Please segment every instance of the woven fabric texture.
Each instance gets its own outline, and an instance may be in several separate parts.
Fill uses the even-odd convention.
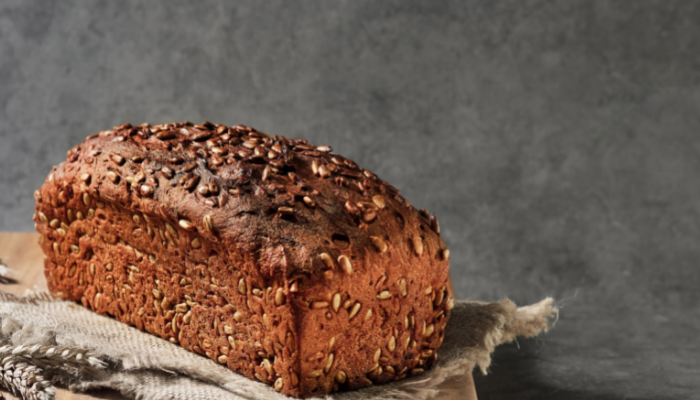
[[[250,400],[254,399],[275,400],[289,399],[269,386],[235,373],[205,357],[189,352],[176,345],[106,317],[98,315],[77,304],[53,299],[46,292],[17,296],[0,291],[0,340],[8,350],[21,356],[23,351],[15,350],[21,345],[23,350],[32,349],[37,353],[50,346],[73,349],[84,356],[104,361],[107,366],[99,369],[57,365],[43,371],[44,377],[59,383],[74,391],[82,391],[98,388],[112,388],[127,397],[141,400],[160,399],[186,400],[213,399]],[[456,302],[435,367],[421,375],[385,385],[370,387],[359,391],[338,393],[327,396],[326,400],[392,399],[397,400],[429,399],[437,396],[439,384],[450,378],[461,379],[476,366],[486,373],[492,352],[498,345],[512,341],[518,336],[531,337],[546,331],[551,327],[558,312],[550,297],[535,304],[519,308],[511,301],[507,299],[492,303],[461,301]],[[32,364],[31,356],[27,356],[27,363]]]

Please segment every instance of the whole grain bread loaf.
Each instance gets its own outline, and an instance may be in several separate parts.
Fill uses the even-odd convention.
[[[35,193],[36,205],[35,219],[45,257],[45,273],[50,291],[57,297],[80,302],[86,307],[178,344],[291,396],[304,397],[366,387],[420,374],[435,362],[454,300],[448,285],[449,252],[441,238],[437,219],[426,211],[413,208],[396,189],[352,161],[332,152],[329,146],[311,146],[304,140],[270,136],[245,126],[229,127],[217,124],[172,123],[156,126],[127,124],[93,135],[68,152],[67,161],[53,168],[43,186]]]

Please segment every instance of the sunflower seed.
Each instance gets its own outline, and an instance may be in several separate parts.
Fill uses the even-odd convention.
[[[267,180],[268,179],[271,172],[270,170],[270,166],[268,164],[264,169],[262,173],[262,180],[263,182]]]
[[[415,252],[418,256],[422,255],[423,251],[423,247],[422,238],[418,235],[414,235],[412,238],[413,247]]]
[[[170,179],[173,178],[174,174],[174,171],[171,169],[167,167],[163,167],[160,172],[162,176],[166,178],[166,179]]]
[[[294,353],[295,349],[295,342],[293,337],[291,333],[289,332],[288,331],[286,338],[286,347],[289,349],[290,353]]]
[[[155,137],[161,140],[167,140],[175,138],[175,131],[165,130],[164,131],[160,131],[156,133]]]
[[[340,293],[336,293],[333,297],[332,302],[332,306],[333,310],[337,313],[340,307],[341,297]]]
[[[320,256],[320,257],[325,264],[330,268],[334,268],[334,264],[332,259],[329,254],[325,253],[321,253]]]
[[[297,373],[293,370],[289,369],[292,386],[297,386],[299,382],[299,379]]]
[[[210,194],[208,186],[204,185],[200,185],[197,189],[197,192],[201,195],[206,197],[207,196]]]
[[[357,206],[351,201],[347,201],[344,206],[345,206],[346,210],[352,215],[357,215],[359,214],[359,210]]]
[[[232,336],[228,336],[227,339],[230,345],[232,350],[237,350],[237,346],[235,341],[233,337]]]
[[[422,374],[424,371],[424,369],[420,368],[415,368],[411,370],[411,376],[414,376]]]
[[[352,264],[350,260],[347,256],[343,255],[340,255],[338,259],[338,263],[345,273],[350,274],[351,274],[353,270],[352,268]]]
[[[325,366],[323,371],[327,374],[330,370],[332,367],[332,366],[334,359],[334,354],[332,353],[331,352],[328,356],[328,358]]]
[[[225,355],[220,355],[217,359],[218,362],[222,364],[226,364],[228,361],[228,357]]]
[[[54,229],[57,229],[60,225],[60,221],[58,219],[54,219],[50,221],[49,226]]]
[[[335,381],[340,384],[346,383],[347,375],[344,371],[341,370],[340,372],[339,370],[335,377]]]
[[[449,260],[450,258],[450,253],[449,249],[443,249],[441,253],[442,259],[445,260]]]
[[[376,364],[378,362],[381,355],[381,349],[377,349],[374,354],[373,359],[373,360]]]
[[[403,278],[398,281],[399,291],[399,292],[402,297],[406,297],[407,295],[407,290],[405,278],[404,280]]]
[[[178,234],[177,231],[171,224],[167,223],[165,225],[167,232],[169,232],[174,238],[178,238]]]
[[[247,291],[246,284],[246,282],[244,278],[240,278],[238,285],[238,289],[239,291],[242,295],[246,295]]]
[[[119,155],[114,154],[110,154],[109,159],[117,165],[121,166],[125,161],[123,157]]]
[[[390,299],[391,297],[391,295],[389,291],[387,290],[383,290],[385,291],[380,292],[377,296],[378,299],[383,300]]]
[[[434,332],[434,325],[432,324],[426,326],[424,321],[424,327],[423,332],[422,334],[423,338],[427,338],[431,336]]]
[[[304,196],[303,199],[304,203],[308,206],[312,208],[316,206],[316,204],[313,199],[308,196]]]
[[[436,292],[436,296],[433,303],[435,307],[438,307],[442,302],[444,298],[444,292],[443,290],[439,290]]]
[[[275,390],[280,391],[282,390],[284,386],[284,382],[283,378],[279,377],[275,382],[274,385]]]
[[[370,320],[373,314],[373,312],[371,308],[367,310],[366,314],[364,319],[366,320],[364,321]]]
[[[376,195],[372,197],[373,202],[377,205],[377,207],[381,209],[385,208],[385,202],[384,198],[380,195]]]
[[[266,313],[263,313],[263,317],[262,317],[265,328],[269,331],[271,330],[272,326],[270,319]]]
[[[318,167],[318,173],[321,178],[325,178],[330,176],[331,175],[331,171],[329,169],[326,165],[322,165]]]
[[[75,254],[78,254],[80,252],[80,248],[76,245],[71,245],[70,248],[71,252]]]
[[[361,304],[358,302],[354,304],[349,314],[349,320],[353,318],[359,311],[361,307]]]
[[[322,370],[312,370],[308,375],[308,377],[313,378],[317,378],[321,376],[322,374]]]
[[[396,340],[394,336],[392,336],[389,341],[387,347],[387,348],[390,352],[394,352],[396,347]]]
[[[264,359],[261,364],[261,366],[265,369],[269,376],[273,376],[274,372],[272,365],[269,360],[270,359]]]
[[[48,219],[44,213],[40,211],[38,213],[40,221],[45,224],[47,224],[49,223]]]
[[[113,183],[118,183],[119,177],[115,172],[111,171],[108,171],[106,177]]]
[[[65,237],[67,233],[65,229],[62,228],[58,228],[56,231],[60,236]]]
[[[454,308],[454,298],[450,297],[447,301],[446,304],[446,308],[448,311]]]
[[[213,224],[212,219],[210,215],[206,215],[203,219],[203,223],[205,227],[205,228],[210,234],[215,235],[215,230]]]
[[[154,192],[154,189],[149,185],[141,185],[139,188],[139,190],[140,194],[144,197],[152,197]]]
[[[198,175],[194,175],[185,182],[183,186],[186,190],[191,191],[194,189],[200,180],[200,178]]]
[[[409,336],[404,339],[403,347],[403,351],[406,352],[408,348],[409,344],[411,340],[411,337]]]
[[[375,210],[370,208],[370,209],[365,210],[362,214],[362,218],[364,222],[369,222],[373,221],[376,217],[376,213]]]
[[[278,210],[279,214],[284,215],[290,215],[294,214],[294,208],[290,207],[279,207]]]
[[[212,136],[212,132],[207,130],[201,130],[199,131],[195,131],[195,133],[191,136],[193,141],[198,142],[204,141],[208,139]],[[195,127],[198,129],[206,129],[206,127],[198,125],[198,126]]]
[[[275,296],[275,304],[278,306],[280,306],[284,304],[285,302],[285,296],[284,292],[282,288],[278,288],[276,291]]]
[[[375,236],[371,236],[370,238],[373,244],[377,250],[381,253],[383,253],[387,251],[388,247],[384,240],[379,237]]]
[[[164,310],[169,310],[171,305],[171,304],[168,298],[166,297],[165,296],[161,302],[161,308]]]
[[[243,315],[240,311],[236,311],[234,314],[233,318],[238,322],[241,322],[243,319]]]
[[[311,302],[311,308],[314,309],[319,309],[328,307],[329,303],[327,302],[321,301]]]
[[[257,147],[257,142],[252,140],[248,140],[250,141],[246,141],[241,144],[244,147],[251,150]]]

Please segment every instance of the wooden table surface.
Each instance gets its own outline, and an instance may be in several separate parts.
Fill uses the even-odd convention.
[[[46,282],[43,272],[42,252],[37,243],[38,234],[34,233],[0,233],[0,260],[15,272],[10,276],[19,282],[11,285],[0,285],[0,289],[15,294],[24,294],[27,289],[36,290],[46,290]],[[449,379],[440,386],[440,393],[435,400],[477,400],[472,374],[466,374],[464,379],[459,380]],[[58,387],[56,398],[60,400],[89,400],[99,399],[124,400],[127,399],[115,391],[107,390],[92,391],[85,393],[74,393]],[[0,391],[7,399],[17,399],[4,391]]]

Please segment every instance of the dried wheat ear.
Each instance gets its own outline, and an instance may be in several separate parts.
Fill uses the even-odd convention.
[[[64,372],[67,368],[78,371],[82,374],[89,374],[94,371],[106,368],[107,364],[103,361],[91,355],[84,350],[60,346],[12,346],[4,343],[0,349],[0,384],[15,395],[27,400],[54,400],[55,390],[50,379],[45,378],[44,374],[51,375]]]
[[[441,237],[437,218],[425,210],[416,210],[392,185],[326,146],[312,146],[305,140],[268,135],[243,125],[231,127],[207,122],[133,126],[126,124],[91,136],[67,153],[67,161],[54,168],[36,194],[35,220],[45,258],[45,271],[50,291],[57,297],[81,302],[84,306],[161,337],[295,397],[309,397],[385,383],[420,374],[435,363],[454,300],[449,288],[449,252]]]

